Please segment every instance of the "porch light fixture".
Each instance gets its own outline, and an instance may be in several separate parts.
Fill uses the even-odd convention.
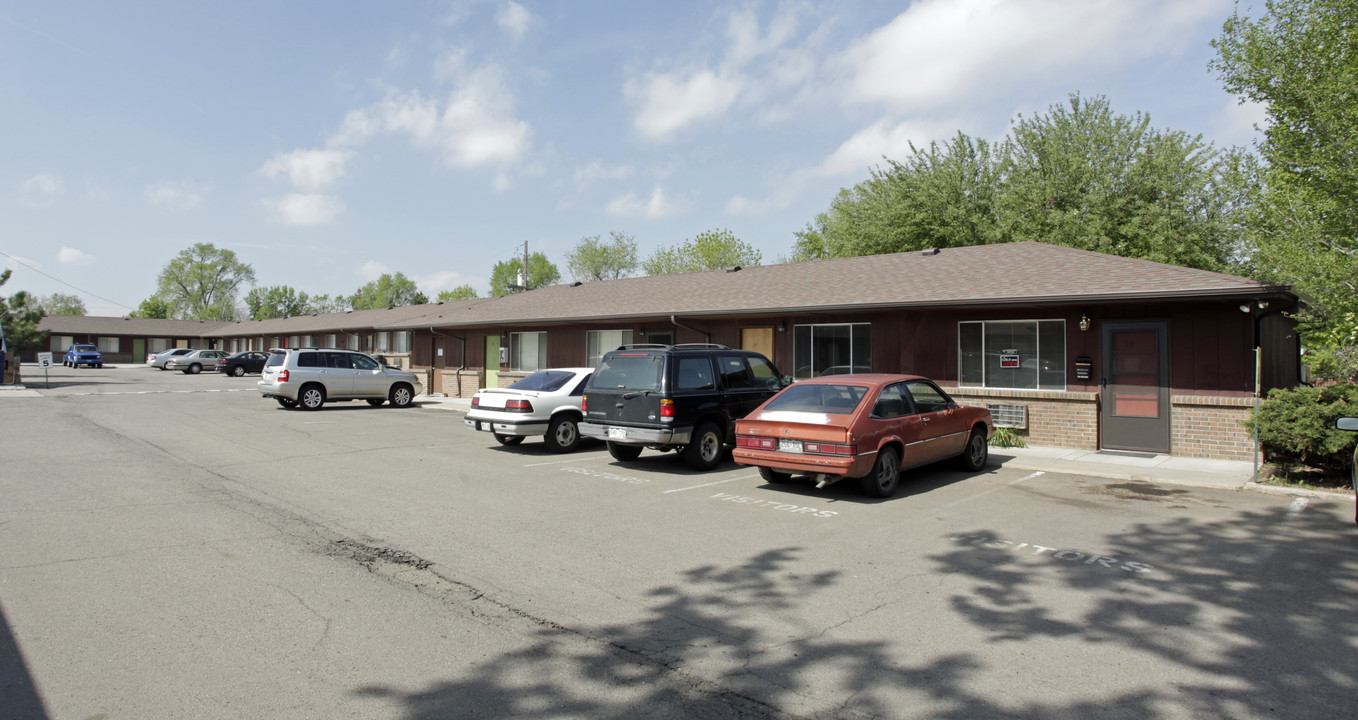
[[[1086,314],[1082,314],[1078,324],[1080,331],[1088,331],[1091,326],[1091,322],[1090,318]]]
[[[783,322],[779,322],[777,326],[777,332],[786,332],[786,324]]]

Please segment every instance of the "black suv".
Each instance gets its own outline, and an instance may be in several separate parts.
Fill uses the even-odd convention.
[[[790,378],[780,375],[774,365],[760,353],[711,344],[684,344],[676,345],[627,345],[604,354],[585,391],[584,419],[579,426],[581,435],[606,441],[611,456],[624,461],[636,459],[644,446],[660,450],[679,450],[690,467],[707,471],[719,465],[724,447],[734,443],[734,423],[791,382]]]

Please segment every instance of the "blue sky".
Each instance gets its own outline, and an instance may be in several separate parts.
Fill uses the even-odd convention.
[[[310,294],[349,294],[384,272],[403,272],[430,296],[468,282],[485,295],[492,265],[528,248],[548,255],[570,281],[564,256],[584,237],[619,231],[635,236],[643,256],[712,229],[727,229],[762,252],[765,264],[790,255],[795,233],[825,208],[838,190],[862,181],[883,156],[902,158],[908,147],[962,133],[1001,138],[1015,114],[1040,112],[1072,93],[1107,96],[1118,113],[1148,112],[1156,126],[1199,133],[1218,146],[1249,144],[1262,114],[1236,103],[1207,68],[1213,40],[1234,6],[1229,0],[918,0],[911,2],[486,2],[11,2],[0,4],[0,251],[13,276],[0,292],[77,293],[93,315],[124,315],[154,292],[157,273],[181,250],[201,241],[230,249],[254,268],[259,286],[287,284]]]

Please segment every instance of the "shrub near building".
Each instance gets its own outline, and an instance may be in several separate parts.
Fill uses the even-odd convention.
[[[1338,474],[1347,469],[1358,435],[1335,429],[1335,419],[1344,416],[1358,416],[1358,385],[1343,384],[1323,387],[1301,387],[1271,390],[1249,422],[1249,428],[1257,430],[1266,460],[1284,467],[1301,464]]]

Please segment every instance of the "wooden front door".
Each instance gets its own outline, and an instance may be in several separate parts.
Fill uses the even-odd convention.
[[[1102,448],[1164,453],[1170,452],[1170,385],[1167,340],[1167,322],[1115,322],[1102,324],[1102,401],[1101,406]]]
[[[763,328],[741,328],[741,348],[745,350],[752,350],[760,353],[770,360],[776,362],[773,356],[773,327]]]
[[[484,362],[485,372],[485,388],[498,388],[498,371],[500,367],[500,337],[496,335],[487,335],[485,339],[485,358]]]

